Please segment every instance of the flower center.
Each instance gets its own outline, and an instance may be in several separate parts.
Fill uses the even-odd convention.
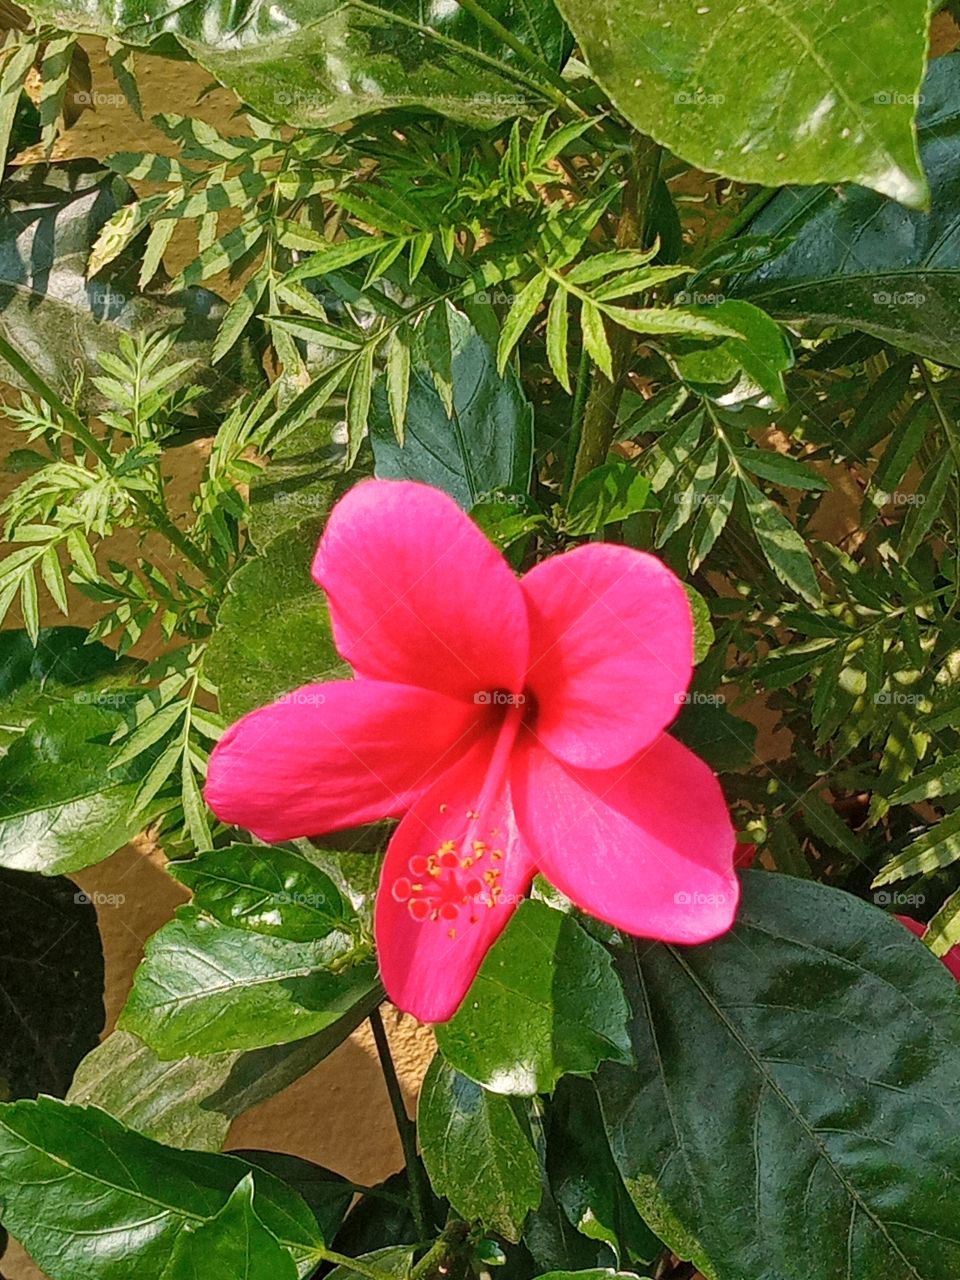
[[[434,821],[427,824],[435,833],[436,845],[410,855],[405,873],[397,877],[390,888],[395,901],[405,904],[412,919],[420,923],[445,922],[449,938],[457,938],[457,927],[478,924],[482,912],[502,904],[505,898],[501,878],[510,835],[502,801],[502,792],[513,747],[529,706],[523,695],[503,695],[511,699],[506,707],[476,800],[458,814],[454,805],[441,801]],[[492,693],[481,705],[494,705]]]
[[[478,923],[480,911],[495,907],[503,894],[500,880],[503,851],[497,844],[499,833],[495,828],[486,832],[486,840],[479,837],[479,814],[474,810],[465,815],[468,825],[464,836],[458,841],[451,839],[444,841],[430,854],[414,854],[408,861],[408,875],[397,878],[392,887],[393,898],[405,904],[411,916],[417,922],[436,921],[455,922],[461,919],[472,924]]]

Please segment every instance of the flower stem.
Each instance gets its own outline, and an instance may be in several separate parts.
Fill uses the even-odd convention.
[[[369,1018],[405,1159],[412,1213],[418,1234],[422,1239],[430,1235],[427,1191],[423,1180],[417,1148],[416,1125],[408,1116],[380,1010],[375,1008]]]
[[[432,1280],[432,1277],[449,1274],[453,1264],[469,1233],[468,1223],[455,1219],[447,1224],[440,1236],[426,1254],[410,1271],[408,1280]]]
[[[594,372],[584,414],[571,485],[572,490],[587,473],[604,463],[612,441],[629,361],[636,337],[628,331],[618,327],[610,335],[613,378],[609,380],[599,369]],[[652,199],[659,176],[661,147],[648,137],[637,134],[633,144],[632,160],[623,199],[623,208],[616,236],[617,248],[642,247],[645,241]]]

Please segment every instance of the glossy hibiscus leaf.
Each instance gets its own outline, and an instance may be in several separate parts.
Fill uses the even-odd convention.
[[[325,127],[386,108],[424,106],[467,123],[491,123],[535,109],[545,98],[528,70],[528,63],[459,6],[423,6],[415,0],[383,0],[375,4],[340,0],[256,0],[239,6],[230,0],[194,0],[175,6],[157,0],[31,0],[27,10],[55,27],[124,39],[125,43],[146,45],[162,35],[174,36],[198,62],[267,118],[303,127]],[[483,8],[557,70],[568,47],[568,36],[559,15],[549,0],[520,4],[512,0],[491,0]]]
[[[137,1035],[165,1059],[269,1046],[296,1040],[330,1027],[359,1004],[368,1012],[382,998],[374,966],[349,935],[336,931],[317,943],[297,943],[227,927],[187,906],[150,939],[119,1026]]]
[[[142,694],[140,690],[96,685],[71,689],[68,700],[54,700],[45,704],[0,760],[0,865],[20,870],[56,874],[76,870],[107,858],[144,827],[159,809],[159,801],[135,813],[133,802],[138,784],[156,757],[150,749],[128,764],[114,770],[109,769],[117,748],[110,743],[114,734],[126,721],[126,712]]]
[[[547,1170],[554,1199],[573,1226],[588,1239],[604,1242],[612,1248],[620,1264],[650,1263],[664,1247],[640,1217],[627,1192],[603,1134],[603,1123],[594,1086],[591,1081],[567,1077],[559,1085],[549,1111],[549,1133],[547,1145]]]
[[[334,929],[356,933],[359,921],[328,876],[299,853],[280,847],[236,844],[170,865],[173,876],[192,890],[195,906],[224,924],[294,941],[310,942],[321,939]]]
[[[0,1050],[0,1096],[9,1099],[34,1096],[39,1093],[63,1096],[82,1057],[96,1046],[104,1020],[103,993],[103,959],[95,908],[69,879],[58,877],[44,877],[0,868],[0,893],[4,902],[0,920],[0,989],[3,993],[4,1034]]]
[[[218,687],[221,712],[231,720],[305,684],[349,676],[349,670],[334,648],[329,617],[322,594],[309,574],[317,540],[316,530],[311,522],[288,529],[238,570],[230,580],[205,661],[205,670]]]
[[[27,165],[12,172],[0,189],[0,332],[50,385],[61,391],[74,387],[78,362],[87,374],[86,389],[92,393],[92,377],[102,372],[95,361],[98,354],[115,350],[119,336],[154,329],[178,328],[177,359],[198,358],[190,377],[206,382],[219,397],[236,389],[225,369],[211,374],[207,357],[226,307],[212,292],[195,287],[173,295],[160,289],[146,294],[137,288],[140,240],[94,279],[86,280],[89,253],[102,227],[119,208],[135,199],[135,193],[122,178],[89,160],[76,160],[54,165]],[[7,365],[0,365],[5,380],[20,386],[19,377]]]
[[[118,659],[116,653],[100,643],[86,644],[87,630],[77,627],[56,627],[40,629],[35,645],[27,630],[9,630],[0,632],[0,756],[47,704],[59,700],[71,700],[77,687],[116,679],[134,664]]]
[[[354,1197],[354,1186],[339,1174],[300,1157],[280,1152],[234,1149],[231,1154],[273,1175],[297,1191],[313,1212],[324,1240],[328,1242],[333,1240]]]
[[[399,445],[394,434],[384,382],[376,384],[370,421],[377,477],[418,480],[444,490],[467,510],[495,491],[503,489],[526,493],[530,481],[533,441],[533,410],[512,370],[501,377],[497,371],[495,352],[464,315],[446,303],[450,339],[453,406],[450,417],[423,357],[416,359],[411,373],[404,446]]]
[[[94,1105],[148,1136],[174,1146],[219,1151],[235,1118],[290,1086],[335,1050],[367,1016],[376,1001],[374,994],[368,1001],[357,1001],[347,1012],[320,1031],[301,1040],[245,1051],[226,1051],[201,1057],[187,1056],[174,1061],[160,1059],[151,1048],[131,1032],[116,1030],[80,1064],[67,1098],[72,1102]]]
[[[945,364],[960,366],[960,114],[960,55],[952,54],[932,61],[924,86],[919,121],[921,155],[933,192],[930,212],[911,212],[860,187],[838,193],[831,186],[782,191],[752,224],[751,232],[791,238],[789,249],[731,284],[731,291],[754,301],[778,317],[852,327]]]
[[[179,1234],[169,1262],[163,1273],[164,1280],[193,1280],[202,1275],[205,1280],[296,1280],[298,1271],[292,1254],[264,1224],[255,1208],[255,1186],[252,1174],[247,1174],[237,1186],[222,1209],[212,1219],[196,1224],[188,1223]]]
[[[266,468],[251,481],[249,526],[251,538],[259,550],[278,537],[299,526],[314,533],[317,538],[334,503],[347,482],[342,474],[343,449],[332,442],[331,422],[321,415],[283,439],[271,455]],[[349,480],[356,481],[354,473]]]
[[[5,1225],[52,1280],[129,1280],[130,1275],[160,1276],[184,1231],[210,1222],[225,1208],[235,1187],[251,1170],[245,1162],[230,1156],[178,1150],[147,1139],[95,1108],[73,1106],[47,1098],[0,1105],[0,1191]],[[264,1170],[253,1170],[253,1207],[260,1222],[297,1258],[299,1274],[310,1274],[323,1244],[313,1213],[297,1193]]]
[[[612,1153],[642,1214],[675,1251],[718,1280],[741,1280],[746,1275],[865,1280],[952,1280],[960,1271],[953,1182],[960,1159],[960,1003],[954,978],[899,922],[844,892],[790,876],[745,872],[743,901],[735,929],[716,942],[696,948],[638,945],[623,967],[636,1017],[633,1030],[636,1069],[605,1064],[597,1078]]]
[[[541,1198],[540,1168],[523,1102],[489,1092],[457,1072],[437,1054],[427,1073],[421,1092],[418,1114],[418,1133],[424,1161],[435,1191],[449,1200],[454,1209],[466,1219],[480,1218],[488,1227],[512,1241],[518,1241],[527,1213],[538,1206]]]
[[[737,0],[639,0],[627,10],[615,0],[560,0],[559,4],[600,84],[633,125],[697,167],[743,181],[772,186],[795,183],[856,181],[913,206],[922,205],[927,192],[912,126],[927,53],[928,0],[829,0],[798,6],[779,0],[756,6]]]
[[[552,1091],[564,1073],[591,1074],[603,1059],[632,1060],[628,1030],[629,1008],[608,952],[570,916],[533,900],[523,902],[486,958],[462,1005],[451,1020],[436,1027],[438,1046],[451,1066],[496,1093],[531,1096]]]

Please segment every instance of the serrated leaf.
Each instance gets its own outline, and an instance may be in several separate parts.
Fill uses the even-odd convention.
[[[794,527],[771,501],[750,481],[741,478],[741,485],[751,526],[766,560],[777,577],[788,587],[813,605],[819,603],[821,595],[811,559],[803,539]]]
[[[175,878],[192,890],[195,906],[227,925],[294,941],[311,942],[320,940],[333,930],[356,932],[357,918],[342,898],[330,878],[302,856],[282,848],[237,844],[205,853],[191,861],[177,862],[170,868]]]
[[[429,1068],[421,1092],[418,1110],[418,1133],[423,1159],[435,1191],[448,1199],[457,1212],[467,1219],[477,1218],[510,1241],[519,1240],[527,1213],[539,1205],[542,1193],[539,1163],[524,1110],[525,1104],[516,1099],[490,1093],[449,1067],[438,1054]]]
[[[438,1046],[449,1065],[495,1093],[532,1096],[551,1092],[566,1073],[590,1075],[605,1058],[628,1061],[630,1052],[625,1029],[628,1009],[607,952],[569,915],[555,911],[539,902],[523,901],[483,964],[463,1004],[451,1020],[436,1027]],[[511,1027],[510,1036],[500,1034],[503,1027]]]
[[[378,988],[374,966],[364,959],[349,934],[335,932],[312,944],[296,943],[243,930],[228,928],[188,906],[149,940],[144,958],[118,1025],[143,1039],[163,1059],[269,1046],[304,1038],[332,1025],[357,1003],[368,1001]]]
[[[515,297],[503,323],[497,354],[497,369],[502,377],[512,352],[543,302],[550,280],[549,274],[545,270],[534,277]]]

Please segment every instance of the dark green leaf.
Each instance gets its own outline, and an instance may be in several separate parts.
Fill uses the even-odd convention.
[[[486,958],[463,1004],[451,1020],[436,1027],[438,1046],[448,1062],[460,1072],[497,1093],[531,1096],[552,1091],[564,1073],[591,1074],[605,1058],[629,1062],[630,1050],[626,1027],[629,1010],[608,953],[570,915],[555,911],[541,902],[524,901]]]
[[[780,0],[754,7],[734,0],[694,1],[643,0],[626,11],[613,0],[561,0],[560,5],[599,83],[634,126],[700,168],[742,181],[774,187],[792,183],[857,181],[913,206],[922,205],[927,191],[911,128],[927,55],[928,0],[901,0],[895,5],[838,0],[798,8]]]
[[[911,212],[864,189],[845,190],[841,196],[832,187],[782,191],[756,219],[753,231],[792,237],[792,243],[782,254],[732,284],[731,289],[783,318],[852,326],[898,346],[951,365],[960,364],[960,346],[957,305],[960,258],[958,199],[958,156],[960,152],[960,118],[956,106],[960,85],[960,56],[953,54],[933,60],[924,83],[919,122],[921,155],[933,191],[930,213]]]
[[[756,763],[755,748],[757,733],[756,726],[728,712],[721,695],[707,694],[692,690],[684,696],[684,705],[669,731],[718,772],[733,772],[746,769]]]
[[[255,1209],[255,1186],[252,1174],[246,1174],[222,1208],[213,1218],[199,1224],[187,1223],[179,1234],[169,1262],[163,1273],[164,1280],[255,1280],[296,1280],[298,1271],[292,1254],[263,1223]]]
[[[361,1002],[368,1009],[379,993],[374,966],[355,950],[352,938],[342,933],[332,933],[317,943],[297,943],[226,927],[188,906],[151,938],[119,1025],[143,1039],[164,1059],[273,1045],[300,1039],[330,1026]]]
[[[358,920],[329,878],[303,856],[279,847],[236,844],[202,854],[194,860],[172,863],[171,874],[192,890],[195,906],[226,925],[300,942],[318,941],[334,930],[354,931]]]
[[[354,1197],[353,1186],[339,1174],[300,1157],[279,1152],[235,1149],[231,1154],[258,1168],[263,1169],[296,1190],[313,1211],[323,1239],[329,1243],[333,1240]]]
[[[76,688],[115,679],[134,664],[119,661],[115,652],[98,643],[86,644],[87,632],[79,627],[41,628],[35,645],[25,630],[0,631],[0,752],[13,742],[45,705],[58,700],[72,700]]]
[[[479,1218],[491,1229],[513,1241],[519,1240],[526,1214],[540,1203],[541,1193],[539,1161],[532,1142],[525,1106],[520,1100],[490,1093],[452,1069],[438,1054],[427,1073],[419,1100],[418,1131],[423,1159],[435,1190],[466,1219]]]
[[[82,1057],[97,1044],[104,1019],[103,996],[103,961],[95,907],[71,881],[61,877],[46,878],[0,868],[3,911],[0,915],[0,1002],[5,1030],[0,1055],[0,1097],[7,1099],[31,1097],[41,1093],[63,1096]]]
[[[132,763],[111,772],[110,766],[117,751],[110,740],[125,720],[124,707],[132,708],[141,692],[97,685],[73,690],[70,701],[56,701],[45,705],[0,761],[0,865],[52,875],[82,868],[108,857],[142,829],[160,807],[156,800],[135,814],[133,802],[139,781],[154,761],[149,750]]]
[[[651,1262],[663,1246],[639,1216],[628,1195],[603,1133],[603,1123],[593,1082],[567,1077],[558,1087],[549,1115],[549,1134],[547,1146],[547,1168],[554,1199],[573,1226],[587,1238],[604,1242],[612,1248],[620,1264]]]
[[[447,491],[467,510],[492,491],[503,488],[526,493],[532,464],[532,408],[524,396],[516,376],[509,370],[503,378],[497,373],[494,353],[461,312],[449,307],[453,409],[449,418],[423,358],[415,359],[410,383],[405,444],[399,447],[393,429],[383,380],[375,390],[371,425],[376,474],[383,478],[416,479]]]
[[[718,1280],[763,1276],[794,1280],[892,1280],[953,1280],[960,1264],[952,1183],[960,1158],[960,1006],[953,977],[897,921],[839,890],[777,873],[744,873],[744,897],[736,927],[720,940],[697,948],[639,945],[623,968],[636,1015],[633,1034],[637,1069],[605,1065],[599,1076],[601,1102],[614,1156],[639,1209],[675,1251]]]
[[[94,1108],[69,1106],[49,1098],[33,1102],[19,1102],[0,1106],[0,1191],[6,1227],[21,1241],[35,1262],[55,1280],[129,1280],[131,1274],[159,1277],[184,1230],[208,1222],[221,1211],[250,1166],[230,1156],[174,1150],[146,1138]],[[323,1243],[312,1212],[296,1193],[265,1171],[254,1171],[254,1208],[261,1222],[296,1255],[302,1276],[315,1266]]]
[[[230,580],[205,659],[205,670],[218,687],[221,712],[231,720],[307,683],[340,678],[349,673],[334,646],[327,609],[320,591],[310,577],[310,567],[316,547],[316,525],[310,522],[288,529],[239,569]]]

